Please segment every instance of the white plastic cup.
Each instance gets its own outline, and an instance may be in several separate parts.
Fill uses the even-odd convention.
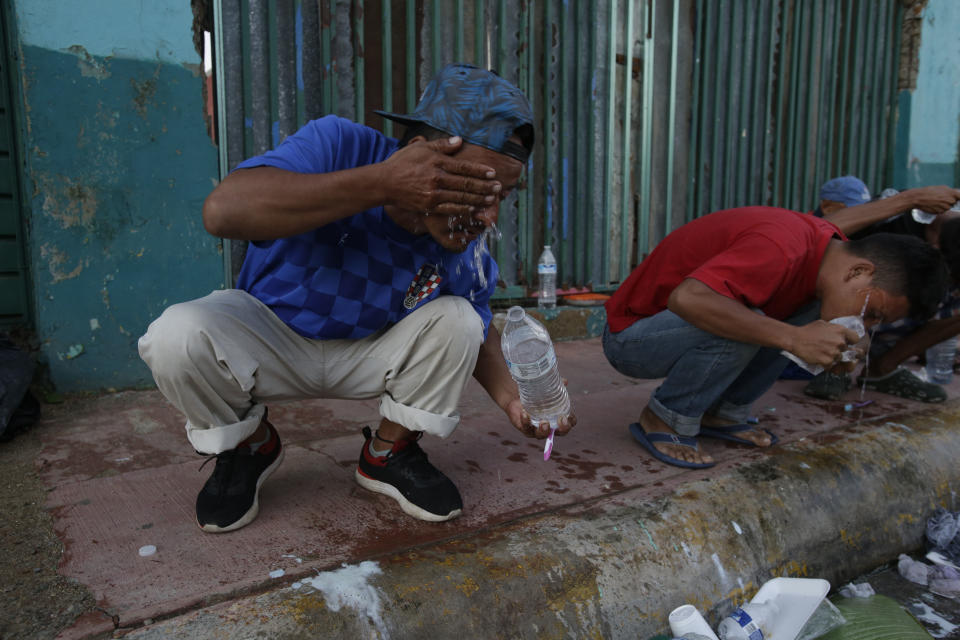
[[[716,635],[697,609],[692,604],[686,604],[675,609],[670,613],[668,618],[671,631],[676,637],[681,637],[688,633],[696,633],[705,636],[711,640],[718,640]]]

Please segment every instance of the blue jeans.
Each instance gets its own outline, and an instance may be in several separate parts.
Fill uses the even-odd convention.
[[[627,376],[644,379],[666,378],[650,398],[649,408],[679,435],[693,436],[699,432],[701,419],[704,413],[741,423],[747,421],[752,403],[771,387],[789,361],[777,349],[725,339],[697,328],[670,311],[665,310],[655,315],[641,319],[619,333],[613,333],[606,326],[602,337],[604,354],[613,367]],[[816,302],[802,308],[785,322],[798,326],[819,319],[820,304]]]

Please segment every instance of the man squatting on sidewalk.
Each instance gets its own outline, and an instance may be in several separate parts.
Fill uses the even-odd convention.
[[[638,442],[661,461],[681,467],[704,468],[715,464],[710,456],[698,448],[698,435],[729,440],[750,446],[768,447],[777,440],[771,433],[748,424],[751,404],[769,389],[787,364],[783,349],[814,365],[832,366],[859,339],[855,331],[827,321],[844,316],[862,316],[866,327],[908,316],[928,319],[936,309],[946,287],[947,271],[939,251],[918,238],[880,233],[852,242],[831,222],[803,213],[767,207],[747,207],[710,213],[683,226],[668,235],[630,275],[606,304],[608,322],[603,335],[604,354],[617,370],[634,378],[665,378],[629,429]]]
[[[310,122],[274,150],[241,163],[207,198],[203,211],[204,226],[215,236],[251,241],[235,288],[167,308],[140,340],[139,349],[163,395],[185,415],[188,440],[198,452],[217,456],[215,469],[196,499],[197,524],[206,532],[223,532],[240,528],[257,517],[259,486],[283,459],[278,432],[267,419],[267,403],[306,398],[380,399],[381,423],[373,436],[367,426],[355,478],[361,486],[394,498],[405,512],[422,520],[445,521],[462,513],[462,499],[455,485],[429,461],[417,442],[423,433],[447,438],[459,422],[457,402],[472,373],[517,429],[529,437],[546,438],[549,424],[532,425],[503,358],[489,305],[499,270],[479,236],[497,220],[500,203],[516,185],[535,140],[531,107],[520,91],[494,73],[465,65],[449,65],[431,81],[412,115],[377,112],[408,127],[400,143],[368,127],[331,115]],[[561,419],[557,434],[565,434],[577,423],[574,415]]]
[[[948,395],[942,386],[922,379],[901,364],[914,357],[923,356],[928,348],[960,333],[960,212],[951,210],[960,198],[960,190],[946,185],[937,185],[912,188],[884,198],[872,199],[865,183],[855,176],[842,176],[830,180],[821,187],[820,203],[813,215],[828,219],[853,240],[880,232],[916,236],[941,251],[950,274],[948,289],[934,317],[919,319],[906,318],[875,327],[872,332],[869,357],[856,382],[857,387],[924,402],[943,402]],[[805,394],[822,399],[837,400],[854,384],[845,371],[826,370],[812,379],[804,389]],[[936,216],[928,225],[916,222],[910,214],[914,207]]]

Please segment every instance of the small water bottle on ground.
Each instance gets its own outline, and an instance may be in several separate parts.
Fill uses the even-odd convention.
[[[560,419],[570,413],[569,397],[559,373],[552,341],[546,329],[519,306],[514,306],[507,311],[507,319],[502,332],[501,347],[510,372],[518,387],[521,403],[535,425],[544,422],[550,422],[551,430],[544,452],[544,460],[549,459],[553,444],[553,437]]]
[[[772,625],[779,614],[779,607],[771,601],[762,603],[745,603],[739,607],[729,616],[722,621],[718,627],[718,633],[720,640],[764,640],[770,638]]]
[[[925,370],[927,379],[934,384],[947,385],[952,379],[953,369],[959,338],[955,336],[935,345],[926,350],[926,361]]]
[[[550,245],[545,245],[542,253],[538,261],[538,278],[539,282],[538,303],[539,308],[551,309],[556,307],[556,281],[557,267],[556,260],[551,250]]]

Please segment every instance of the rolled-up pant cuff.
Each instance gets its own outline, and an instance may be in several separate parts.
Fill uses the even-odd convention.
[[[679,435],[690,436],[696,436],[700,429],[700,416],[692,417],[679,414],[669,409],[657,400],[655,396],[651,396],[649,402],[648,406],[650,410]]]
[[[236,448],[240,443],[254,433],[265,415],[266,407],[262,404],[255,404],[250,408],[244,420],[233,424],[204,428],[197,428],[188,421],[186,425],[187,436],[189,441],[196,451],[203,454],[213,455]]]
[[[380,414],[386,419],[404,426],[411,430],[422,431],[428,434],[444,438],[448,437],[458,425],[460,420],[460,414],[456,413],[446,416],[432,413],[413,407],[400,404],[387,394],[383,394],[380,400]]]

